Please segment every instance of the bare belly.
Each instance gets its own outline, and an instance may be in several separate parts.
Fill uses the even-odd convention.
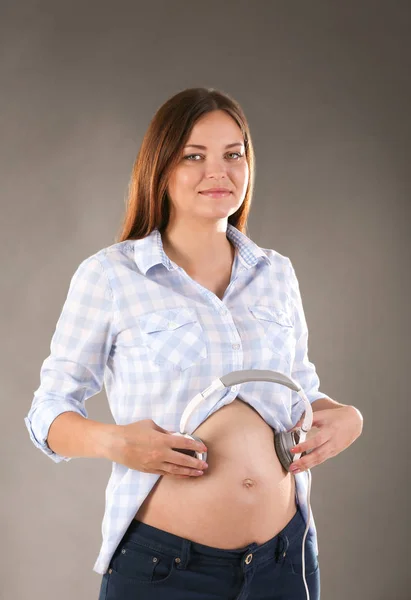
[[[294,476],[283,468],[276,454],[274,446],[274,431],[252,407],[237,397],[233,402],[216,411],[193,432],[204,442],[208,449],[207,462],[209,466],[202,476],[178,479],[170,475],[160,477],[134,517],[145,523],[201,544],[227,549],[235,549],[253,542],[262,544],[280,532],[296,513],[295,488]]]

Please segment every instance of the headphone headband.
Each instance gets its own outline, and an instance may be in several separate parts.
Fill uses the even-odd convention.
[[[307,397],[299,384],[294,380],[283,373],[271,370],[245,369],[230,372],[221,377],[216,379],[204,390],[195,396],[188,404],[184,410],[180,422],[180,432],[185,434],[187,422],[196,408],[209,396],[215,391],[243,383],[253,381],[266,381],[279,384],[284,385],[297,393],[303,401],[305,406],[305,412],[301,428],[305,434],[311,429],[313,417],[312,407]]]

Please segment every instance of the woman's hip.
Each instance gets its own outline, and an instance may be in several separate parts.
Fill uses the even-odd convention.
[[[302,545],[305,529],[305,522],[299,509],[280,532],[262,544],[252,542],[240,548],[230,549],[204,545],[133,519],[112,557],[107,573],[103,577],[99,600],[126,600],[138,597],[142,600],[192,600],[209,598],[234,599],[240,595],[242,600],[254,598],[273,600],[305,600],[306,596],[303,577]],[[319,565],[312,538],[307,534],[305,541],[305,576],[310,592],[310,600],[319,600]]]

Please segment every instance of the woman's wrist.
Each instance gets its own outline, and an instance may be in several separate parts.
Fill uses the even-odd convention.
[[[121,434],[122,426],[115,424],[104,424],[100,423],[101,427],[97,433],[96,444],[98,449],[97,451],[99,456],[113,462],[119,456],[119,452],[123,439]]]

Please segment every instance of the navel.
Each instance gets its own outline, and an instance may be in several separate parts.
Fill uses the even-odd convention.
[[[251,479],[247,478],[243,480],[243,484],[246,488],[250,488],[255,486],[255,481]]]

